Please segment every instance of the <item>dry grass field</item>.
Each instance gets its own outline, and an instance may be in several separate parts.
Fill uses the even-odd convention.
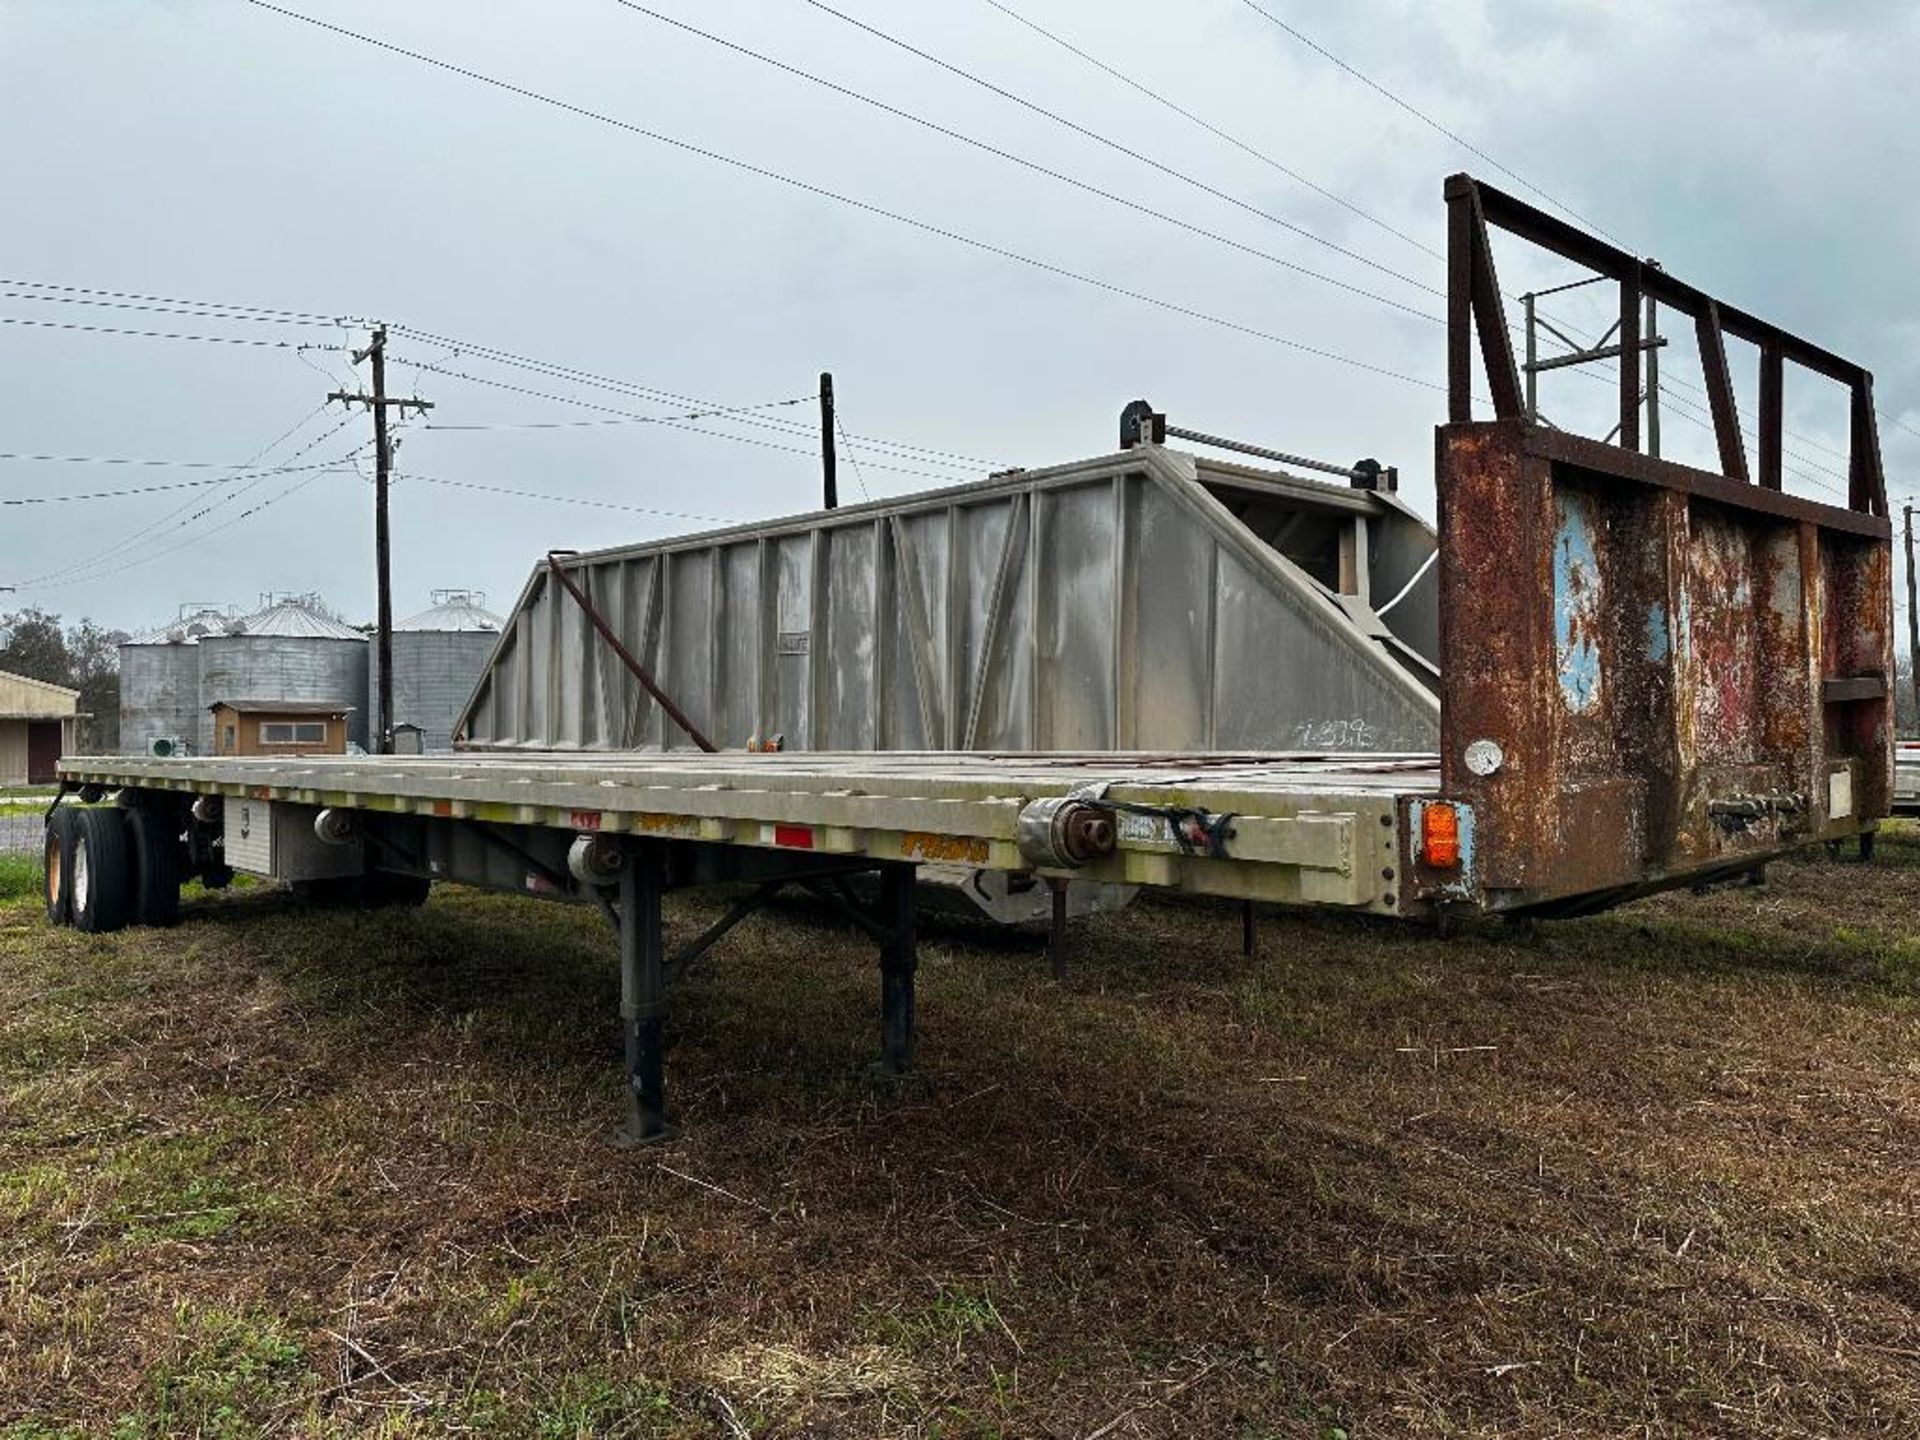
[[[598,914],[449,890],[410,914],[310,914],[266,888],[193,898],[177,930],[95,937],[44,928],[24,861],[0,870],[0,1376],[3,1440],[83,1436],[933,1437],[1910,1436],[1920,1421],[1920,831],[1889,834],[1875,867],[1811,859],[1775,866],[1769,887],[1666,897],[1596,919],[1452,937],[1335,918],[1267,916],[1258,960],[1240,958],[1233,912],[1147,905],[1090,926],[1064,990],[1031,943],[958,931],[928,936],[921,965],[922,1075],[895,1091],[867,1079],[878,1010],[871,946],[825,915],[792,909],[750,919],[678,991],[669,1091],[685,1135],[666,1147],[620,1152],[603,1143],[620,1087],[611,941]],[[693,934],[719,901],[676,902],[675,936]]]

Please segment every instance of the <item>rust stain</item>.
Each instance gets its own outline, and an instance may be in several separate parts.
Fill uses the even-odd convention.
[[[987,841],[976,837],[954,836],[920,832],[909,832],[902,838],[901,853],[904,858],[936,862],[985,864],[990,854]]]

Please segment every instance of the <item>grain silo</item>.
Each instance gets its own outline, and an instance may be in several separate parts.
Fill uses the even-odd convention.
[[[394,662],[393,719],[395,726],[417,726],[423,751],[450,751],[454,724],[486,667],[499,636],[502,620],[484,608],[484,593],[464,590],[432,591],[432,607],[395,624],[392,640]],[[368,680],[370,697],[379,695],[378,646],[369,646]]]
[[[368,729],[368,636],[328,612],[315,595],[283,597],[217,634],[201,638],[196,746],[200,753],[214,753],[212,705],[239,701],[326,702],[349,707],[348,741],[366,746]]]
[[[120,687],[120,747],[123,753],[172,755],[196,750],[202,722],[199,643],[206,635],[223,633],[235,621],[234,611],[207,605],[186,605],[174,621],[130,638],[118,646]]]

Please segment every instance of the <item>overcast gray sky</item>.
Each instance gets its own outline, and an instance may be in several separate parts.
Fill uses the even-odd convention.
[[[804,0],[652,0],[656,10],[1274,258],[1257,257],[1045,177],[606,0],[488,4],[284,1],[302,12],[1113,286],[1397,373],[1381,375],[1037,268],[234,1],[10,0],[0,11],[2,317],[43,323],[0,325],[0,451],[236,466],[291,429],[259,465],[332,462],[368,439],[366,418],[314,412],[328,390],[356,383],[344,350],[364,331],[51,302],[53,285],[395,321],[467,346],[395,334],[389,385],[433,400],[432,425],[485,426],[619,418],[566,400],[647,416],[807,397],[832,369],[847,429],[919,451],[855,443],[842,494],[898,494],[985,473],[982,463],[1044,465],[1111,449],[1119,406],[1143,394],[1183,423],[1337,461],[1372,455],[1400,466],[1411,500],[1431,515],[1431,453],[1443,382],[1441,178],[1462,168],[1518,191],[1518,184],[1318,55],[1242,0],[833,1],[838,9],[1320,238],[1286,230],[940,70]],[[1414,4],[1260,0],[1267,9],[1604,231],[1691,281],[1874,367],[1892,492],[1907,493],[1920,460],[1920,222],[1919,9],[1897,1],[1693,0],[1686,4],[1449,0]],[[716,435],[638,424],[406,432],[398,466],[411,475],[637,508],[621,511],[404,479],[395,494],[397,608],[409,613],[436,587],[481,587],[504,610],[538,556],[812,508],[819,476],[812,450],[808,402],[692,423]],[[263,591],[318,591],[355,621],[371,616],[371,486],[352,471],[300,470],[143,496],[0,508],[0,598],[132,628],[161,622],[188,600],[251,606]],[[0,461],[0,499],[221,479],[218,469]],[[1789,382],[1790,487],[1821,496],[1847,447],[1838,398]],[[1260,153],[1233,148],[1020,24],[1009,9],[1191,110]],[[1573,425],[1600,415],[1607,390],[1562,375],[1547,382],[1548,413]],[[492,361],[486,346],[665,393],[621,393]],[[1683,389],[1665,424],[1669,454],[1705,461],[1709,432],[1685,417]],[[46,326],[88,325],[305,344],[307,349],[136,338]],[[1502,253],[1509,292],[1572,273]],[[1603,306],[1592,292],[1562,301],[1561,319],[1591,334]],[[1666,368],[1697,384],[1690,347],[1675,345]],[[1274,260],[1374,293],[1360,297]]]

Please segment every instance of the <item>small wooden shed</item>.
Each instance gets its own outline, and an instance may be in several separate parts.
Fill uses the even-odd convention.
[[[235,699],[215,701],[209,708],[212,712],[216,753],[223,756],[302,756],[346,753],[351,706],[328,702]]]

